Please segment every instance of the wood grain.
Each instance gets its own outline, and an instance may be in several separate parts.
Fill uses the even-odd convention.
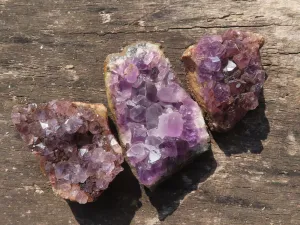
[[[300,109],[300,0],[203,0],[175,1],[91,0],[0,0],[0,142],[1,146],[0,169],[0,224],[13,224],[53,225],[68,224],[143,224],[147,225],[164,224],[300,224]],[[185,48],[194,43],[197,39],[205,34],[218,33],[232,27],[252,31],[264,35],[266,42],[262,50],[262,61],[269,77],[265,85],[259,108],[247,114],[246,118],[232,131],[226,134],[213,134],[212,152],[204,155],[197,161],[160,186],[154,194],[140,187],[125,164],[126,169],[96,203],[85,205],[72,204],[54,196],[46,178],[42,175],[34,158],[26,149],[14,129],[10,120],[10,111],[14,104],[34,102],[38,103],[60,98],[95,103],[99,102],[107,104],[104,86],[103,65],[106,55],[117,52],[130,43],[143,40],[161,43],[174,68],[180,78],[184,83],[184,70],[180,58]]]

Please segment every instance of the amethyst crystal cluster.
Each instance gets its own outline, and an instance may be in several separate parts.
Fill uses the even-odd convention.
[[[107,58],[105,71],[107,92],[109,103],[115,117],[120,137],[123,144],[127,150],[126,154],[132,167],[136,170],[136,174],[141,183],[149,187],[155,185],[164,177],[169,175],[181,164],[185,163],[194,156],[208,149],[209,138],[201,111],[199,107],[179,84],[176,79],[174,74],[170,67],[170,62],[163,54],[159,46],[155,44],[142,42],[128,47],[120,54],[112,54]]]
[[[222,35],[205,36],[199,41],[197,45],[192,46],[186,50],[182,58],[185,64],[188,73],[187,77],[190,89],[195,98],[202,107],[206,114],[209,126],[212,130],[221,131],[226,131],[230,129],[250,110],[255,109],[258,105],[258,98],[264,83],[266,76],[261,63],[259,50],[264,41],[262,37],[256,34],[248,32],[243,32],[230,29]]]
[[[53,188],[54,192],[64,198],[83,203],[92,201],[98,197],[108,186],[118,173],[123,170],[120,164],[123,162],[122,150],[112,134],[110,133],[107,122],[106,108],[100,104],[94,104],[74,103],[66,101],[55,101],[40,105],[30,104],[25,107],[18,106],[13,109],[12,116],[12,120],[24,141],[40,159],[42,169],[48,175]]]

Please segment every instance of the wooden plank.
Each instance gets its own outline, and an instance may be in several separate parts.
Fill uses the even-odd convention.
[[[147,1],[119,0],[103,1],[71,0],[0,0],[0,121],[1,125],[0,134],[1,153],[0,162],[0,218],[1,224],[109,224],[230,224],[300,224],[300,129],[299,125],[300,115],[299,105],[300,101],[300,2],[296,0],[233,0]],[[267,41],[262,50],[262,60],[269,77],[265,85],[264,94],[261,99],[259,108],[249,113],[243,121],[232,131],[227,134],[213,134],[212,154],[207,154],[165,183],[154,194],[141,189],[128,168],[116,180],[100,199],[95,203],[82,206],[75,203],[70,204],[59,198],[54,196],[46,178],[42,176],[34,157],[26,151],[21,140],[15,132],[10,121],[10,113],[12,106],[19,103],[44,102],[52,99],[63,98],[79,101],[106,103],[104,84],[102,73],[103,62],[107,54],[118,52],[126,45],[139,40],[146,40],[162,43],[169,58],[180,78],[184,82],[184,69],[179,59],[184,49],[204,34],[219,33],[230,27],[253,31],[263,34]],[[66,65],[74,65],[73,69],[68,69]]]

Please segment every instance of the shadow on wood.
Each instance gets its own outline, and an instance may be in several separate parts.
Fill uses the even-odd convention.
[[[258,107],[253,111],[249,111],[243,119],[230,131],[226,133],[218,133],[216,132],[212,133],[213,137],[220,148],[227,156],[234,154],[238,154],[248,152],[255,153],[257,154],[262,152],[263,146],[261,141],[266,139],[270,130],[269,122],[265,115],[265,101],[263,91],[260,97],[260,103]]]
[[[67,201],[76,219],[80,225],[96,225],[100,224],[111,225],[125,225],[130,224],[132,219],[134,216],[137,209],[141,207],[141,202],[139,201],[141,194],[140,186],[137,180],[136,180],[129,167],[126,163],[123,163],[124,171],[119,174],[116,178],[111,184],[109,188],[105,191],[103,193],[96,202],[90,203],[83,205],[73,202]]]
[[[177,173],[159,185],[154,191],[150,191],[149,189],[145,188],[146,193],[148,196],[152,204],[156,209],[158,213],[160,220],[163,220],[168,216],[172,214],[178,207],[180,205],[180,201],[188,194],[193,191],[197,189],[199,183],[205,181],[209,176],[213,174],[217,166],[217,164],[214,158],[211,150],[204,153],[196,159],[190,164],[185,167]]]

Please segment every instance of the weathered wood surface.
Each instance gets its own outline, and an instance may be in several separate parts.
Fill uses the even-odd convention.
[[[173,224],[300,224],[300,105],[300,0],[226,0],[154,1],[142,0],[138,1],[126,0],[95,1],[79,0],[0,0],[0,142],[1,146],[0,169],[0,224],[31,224],[35,225],[88,224]],[[180,78],[184,81],[184,70],[179,59],[184,49],[206,33],[218,33],[231,26],[260,33],[266,37],[266,43],[262,50],[262,60],[269,77],[266,84],[259,108],[251,113],[230,133],[221,135],[213,134],[212,153],[204,155],[197,161],[159,187],[155,193],[149,193],[141,189],[127,168],[96,203],[85,205],[71,204],[53,195],[46,178],[42,176],[34,157],[27,151],[10,122],[10,113],[12,106],[19,103],[40,102],[63,98],[81,101],[106,103],[103,76],[103,62],[107,54],[117,52],[126,45],[139,40],[146,40],[162,43],[169,58]]]

